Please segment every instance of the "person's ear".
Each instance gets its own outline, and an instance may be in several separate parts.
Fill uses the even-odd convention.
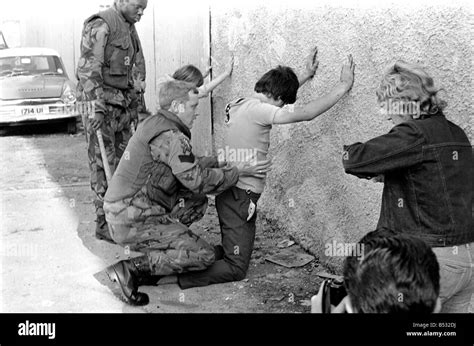
[[[169,111],[173,113],[178,114],[179,108],[179,103],[175,100],[173,100],[170,106]]]
[[[434,310],[433,313],[440,313],[440,312],[442,308],[441,298],[440,300],[439,296],[436,301],[436,305]]]

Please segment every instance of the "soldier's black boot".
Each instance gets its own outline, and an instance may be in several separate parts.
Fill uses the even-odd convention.
[[[115,243],[114,241],[110,235],[109,229],[106,221],[105,216],[97,216],[96,225],[95,235],[97,239],[102,240],[109,241],[107,242]]]
[[[124,260],[117,263],[106,268],[106,272],[111,280],[119,284],[125,299],[130,305],[145,305],[149,303],[149,298],[147,294],[138,292],[138,287],[141,283],[140,278],[146,278],[151,276],[151,271],[148,259],[145,255],[128,260]]]

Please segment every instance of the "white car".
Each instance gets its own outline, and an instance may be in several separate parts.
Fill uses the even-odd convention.
[[[76,133],[76,122],[80,115],[75,104],[76,98],[75,85],[68,77],[61,58],[56,50],[45,48],[9,48],[0,50],[0,126],[20,125],[41,122],[61,121],[67,123],[68,133]]]

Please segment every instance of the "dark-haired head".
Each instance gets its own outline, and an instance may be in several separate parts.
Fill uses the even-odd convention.
[[[271,70],[264,74],[255,85],[255,92],[264,94],[268,97],[273,99],[276,101],[280,100],[284,103],[282,105],[295,103],[299,84],[298,78],[294,72],[290,67],[280,66]]]
[[[382,230],[369,233],[360,240],[364,250],[362,258],[354,256],[347,257],[344,267],[344,278],[346,287],[354,313],[431,313],[435,311],[439,294],[439,264],[433,251],[423,240],[407,235],[399,234],[386,230]]]

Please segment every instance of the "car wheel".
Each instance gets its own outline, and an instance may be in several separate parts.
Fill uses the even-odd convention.
[[[73,118],[69,120],[68,119],[67,126],[67,130],[68,134],[75,134],[77,131],[77,127],[76,120],[77,119]]]

